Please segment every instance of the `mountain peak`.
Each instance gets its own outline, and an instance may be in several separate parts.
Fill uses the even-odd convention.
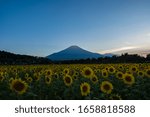
[[[52,60],[74,60],[81,59],[94,58],[98,58],[103,56],[97,53],[94,53],[83,49],[78,46],[74,45],[71,46],[59,52],[52,54],[46,57]]]
[[[82,49],[80,47],[76,45],[73,45],[67,48],[68,49]]]

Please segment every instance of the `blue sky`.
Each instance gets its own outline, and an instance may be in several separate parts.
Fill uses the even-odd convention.
[[[149,44],[150,46],[150,0],[0,0],[0,50],[4,50],[20,54],[25,54],[41,56],[46,56],[48,55],[66,48],[72,45],[77,45],[83,48],[93,52],[106,53],[115,52],[133,49],[136,50],[141,50],[150,49]]]

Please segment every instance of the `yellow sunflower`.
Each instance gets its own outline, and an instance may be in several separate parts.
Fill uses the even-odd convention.
[[[35,74],[34,72],[33,77],[35,80],[35,81],[39,81],[40,79],[40,75],[36,73]]]
[[[126,73],[125,75],[124,73],[123,79],[124,83],[130,85],[134,84],[135,83],[135,79],[133,75],[131,74]]]
[[[18,94],[22,94],[25,93],[28,87],[27,83],[24,81],[20,79],[13,79],[10,84],[10,89],[18,93]]]
[[[26,80],[29,84],[30,83],[34,80],[30,77],[27,77]]]
[[[84,67],[82,71],[82,75],[87,78],[91,78],[94,74],[93,70],[89,67]]]
[[[64,82],[66,86],[71,86],[71,85],[73,82],[72,77],[69,75],[65,75],[63,78]]]
[[[147,77],[150,78],[150,69],[147,69],[145,74],[146,74]]]
[[[119,79],[123,79],[123,73],[118,71],[116,74],[116,77]]]
[[[94,84],[98,82],[98,77],[96,75],[92,75],[94,76],[89,79],[94,83]]]
[[[86,95],[90,94],[90,84],[89,84],[86,82],[85,82],[80,85],[81,95],[84,96],[88,96]]]
[[[48,86],[51,82],[51,76],[45,76],[45,82]]]
[[[144,72],[142,71],[138,71],[138,76],[142,78],[144,77]]]
[[[133,73],[137,72],[137,67],[136,66],[132,66],[130,69],[131,72]]]
[[[104,78],[108,78],[108,72],[106,70],[102,70],[102,77]]]
[[[110,74],[114,74],[116,70],[114,70],[116,69],[112,66],[108,68],[108,71]]]
[[[1,83],[4,79],[4,76],[2,72],[0,74],[0,81]]]
[[[52,71],[53,70],[49,69],[45,71],[45,75],[47,76],[51,76],[52,75]]]
[[[70,69],[69,68],[65,68],[63,71],[63,74],[67,75],[68,73],[69,75]]]
[[[113,88],[112,82],[111,84],[109,81],[103,81],[100,86],[100,90],[105,93],[108,94],[110,94],[112,92]]]

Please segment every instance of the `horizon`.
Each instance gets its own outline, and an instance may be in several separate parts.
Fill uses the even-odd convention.
[[[0,24],[0,50],[2,50],[14,53],[44,57],[53,53],[58,52],[72,45],[76,45],[82,48],[92,52],[103,54],[107,53],[118,54],[127,53],[125,52],[132,53],[143,55],[145,56],[149,52],[150,48],[150,20],[150,1],[148,0],[108,0],[70,0],[21,0],[23,1],[15,0],[0,0],[0,17],[1,15]]]

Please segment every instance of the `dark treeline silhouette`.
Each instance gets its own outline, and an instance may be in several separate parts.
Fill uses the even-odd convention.
[[[10,53],[11,52],[0,51],[0,65],[25,65],[40,64],[48,64],[52,63],[51,60],[48,59],[43,57],[37,57],[26,55],[22,55]]]
[[[138,55],[139,54],[130,54],[126,53],[124,54],[120,55],[122,56],[117,56],[115,55],[111,57],[107,57],[101,58],[103,57],[96,59],[95,58],[89,59],[88,57],[88,59],[72,60],[57,61],[53,61],[54,63],[59,64],[79,64],[77,63],[82,64],[82,63],[84,64],[89,63],[89,64],[104,63],[104,64],[107,63],[150,63],[150,54],[147,55],[147,57],[143,57]]]
[[[105,63],[103,64],[108,63],[150,63],[150,54],[149,54],[145,57],[140,56],[136,54],[132,54],[132,55],[127,53],[120,55],[122,56],[117,56],[115,55],[111,57],[106,57],[102,58],[102,57],[97,59],[93,58],[92,59],[88,58],[89,59],[72,60],[56,61],[52,61],[47,58],[42,57],[38,57],[26,55],[22,55],[10,53],[11,52],[0,51],[0,65],[25,65],[42,64],[53,64],[51,63],[56,64],[88,64]]]

